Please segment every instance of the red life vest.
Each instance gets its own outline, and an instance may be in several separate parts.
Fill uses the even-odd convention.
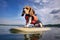
[[[33,19],[32,21],[31,19],[31,24],[35,24],[36,23],[38,19],[37,16],[34,15],[33,17],[32,15]],[[29,18],[30,16],[25,16],[26,24],[29,22]]]

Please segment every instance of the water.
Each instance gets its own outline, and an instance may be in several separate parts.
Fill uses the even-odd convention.
[[[20,27],[18,26],[0,26],[0,40],[60,40],[60,28],[54,27],[49,27],[52,29],[49,31],[45,32],[41,34],[19,34],[15,33],[17,34],[10,33],[9,29],[10,31],[11,28]]]

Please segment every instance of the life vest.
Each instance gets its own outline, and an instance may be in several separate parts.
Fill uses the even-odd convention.
[[[37,16],[34,15],[34,16],[25,15],[26,25],[29,21],[29,17],[32,17],[31,24],[35,24],[38,20]]]

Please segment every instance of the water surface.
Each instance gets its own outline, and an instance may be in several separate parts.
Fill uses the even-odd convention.
[[[19,27],[21,26],[0,26],[0,40],[60,40],[60,28],[54,27],[49,27],[52,29],[49,31],[45,32],[41,34],[42,33],[38,34],[19,34],[15,33],[15,34],[10,32],[9,30],[12,28]]]

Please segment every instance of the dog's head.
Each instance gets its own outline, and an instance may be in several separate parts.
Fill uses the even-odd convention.
[[[20,16],[24,16],[24,14],[28,14],[32,16],[33,14],[34,16],[35,12],[30,6],[25,6],[23,9],[22,15]]]

